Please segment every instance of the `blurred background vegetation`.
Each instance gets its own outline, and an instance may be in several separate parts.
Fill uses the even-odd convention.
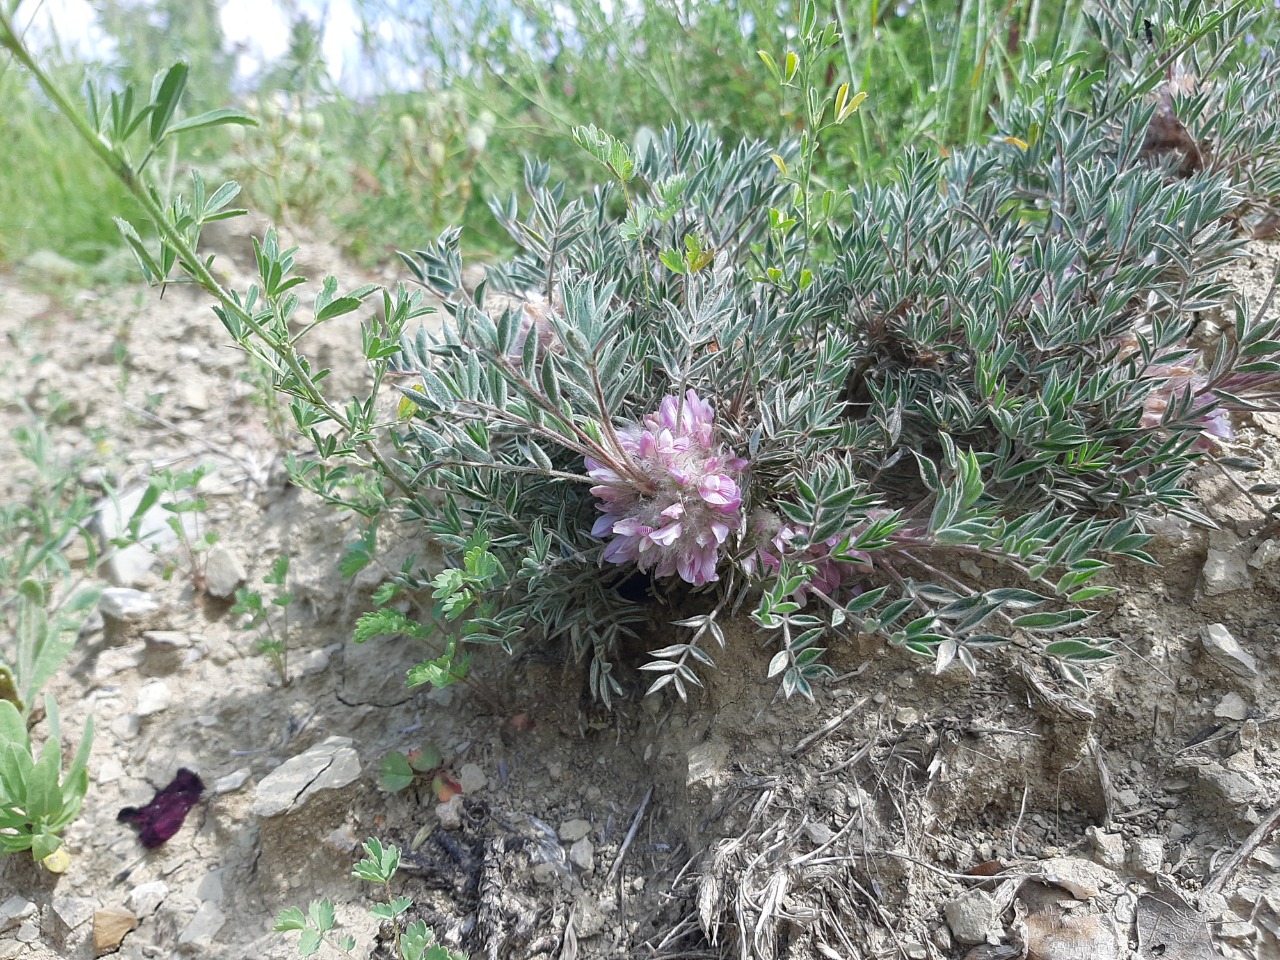
[[[181,57],[191,64],[190,112],[237,103],[262,120],[258,129],[225,128],[190,143],[160,166],[158,190],[182,183],[187,168],[242,181],[247,204],[274,219],[320,225],[362,263],[387,261],[394,250],[420,246],[449,224],[464,224],[465,247],[479,255],[502,253],[505,238],[488,212],[488,199],[507,196],[517,184],[526,154],[550,160],[555,174],[585,188],[599,171],[569,138],[573,126],[592,123],[627,141],[641,142],[667,124],[704,123],[725,137],[751,136],[776,141],[796,135],[804,109],[794,91],[777,87],[756,52],[763,49],[782,62],[799,13],[799,0],[629,0],[611,5],[585,0],[347,0],[358,25],[359,84],[336,82],[323,52],[326,24],[292,0],[276,0],[290,27],[286,53],[245,75],[222,29],[222,0],[94,0],[102,38],[94,52],[54,42],[43,53],[67,86],[80,87],[87,72],[110,81],[143,80]],[[869,95],[861,110],[825,143],[817,178],[836,189],[881,175],[904,146],[939,152],[989,135],[987,111],[1025,57],[1043,58],[1058,45],[1098,57],[1087,45],[1089,5],[1073,0],[834,0],[820,10],[842,26],[843,40],[811,74],[833,87],[846,80]],[[137,216],[122,188],[73,138],[12,64],[0,68],[0,263],[18,264],[42,251],[54,251],[84,266],[112,261],[121,245],[110,215]]]

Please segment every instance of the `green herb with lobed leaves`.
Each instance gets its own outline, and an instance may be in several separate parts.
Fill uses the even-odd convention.
[[[289,684],[288,661],[289,621],[288,613],[293,597],[286,589],[290,558],[281,554],[273,563],[268,573],[262,577],[264,585],[276,588],[274,595],[265,601],[261,591],[254,591],[242,586],[235,591],[235,601],[230,610],[231,615],[242,616],[241,629],[259,635],[258,652],[269,658],[282,685]],[[280,612],[281,622],[278,631],[272,620],[272,612]]]
[[[371,915],[392,925],[394,955],[402,960],[466,960],[465,955],[448,949],[435,941],[434,932],[422,920],[403,925],[402,917],[413,904],[412,898],[392,896],[391,882],[399,868],[401,853],[394,845],[383,846],[375,837],[362,844],[367,856],[356,864],[352,875],[357,879],[380,885],[386,896],[385,902],[376,903],[370,909]],[[332,902],[327,900],[312,901],[306,913],[296,907],[287,908],[278,915],[274,929],[278,932],[302,931],[297,945],[299,957],[309,957],[317,954],[324,943],[347,957],[354,957],[355,938],[351,936],[333,934],[337,921]]]

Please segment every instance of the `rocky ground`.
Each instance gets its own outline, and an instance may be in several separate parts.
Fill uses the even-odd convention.
[[[270,429],[256,383],[202,298],[186,288],[100,295],[35,293],[13,277],[1,278],[0,455],[17,464],[9,430],[35,416],[48,421],[56,454],[101,501],[96,530],[109,532],[155,470],[207,467],[191,531],[217,530],[220,543],[196,569],[214,596],[203,595],[180,548],[118,554],[89,571],[87,549],[70,547],[80,573],[109,587],[52,689],[73,743],[92,714],[98,729],[84,814],[65,834],[72,865],[59,877],[17,855],[0,862],[0,958],[283,957],[294,955],[295,936],[270,932],[278,910],[328,896],[361,956],[387,956],[384,934],[365,914],[377,891],[349,876],[362,839],[374,835],[407,851],[398,889],[445,942],[476,957],[865,957],[1063,960],[1280,956],[1280,837],[1270,834],[1280,797],[1279,530],[1215,468],[1195,481],[1217,531],[1167,524],[1155,548],[1163,567],[1114,571],[1122,593],[1104,613],[1106,631],[1123,638],[1127,655],[1085,694],[1070,691],[1012,651],[993,654],[975,679],[958,668],[933,677],[928,666],[872,641],[832,651],[839,676],[812,703],[779,701],[749,624],[738,624],[716,671],[690,703],[652,698],[601,713],[583,695],[583,678],[571,664],[480,662],[474,683],[438,692],[408,691],[402,676],[422,652],[406,640],[350,644],[351,627],[386,570],[373,566],[346,580],[335,563],[362,529],[287,484],[281,461],[288,441]],[[242,582],[256,589],[279,555],[291,557],[288,685],[222,598]],[[146,803],[183,768],[195,770],[208,788],[181,830],[163,846],[145,851],[117,812]],[[377,787],[383,756],[432,743],[463,792],[443,805],[426,785],[388,794]],[[314,357],[352,392],[361,385],[356,320],[322,329]],[[1280,479],[1280,419],[1256,416],[1229,452],[1265,463],[1246,483]],[[1280,264],[1280,247],[1256,244],[1235,272],[1238,288],[1257,300]],[[308,242],[300,272],[386,282],[345,269],[331,247]],[[408,528],[384,531],[387,563],[426,545]],[[227,243],[220,260],[235,285],[246,284],[246,245]],[[18,466],[0,478],[0,496],[17,495]],[[654,610],[655,646],[676,613]]]

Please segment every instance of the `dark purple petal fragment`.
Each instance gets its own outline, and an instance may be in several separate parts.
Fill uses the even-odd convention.
[[[159,847],[176,834],[182,826],[188,812],[198,801],[204,789],[204,785],[196,773],[181,767],[171,783],[157,792],[151,802],[142,808],[126,807],[119,812],[117,821],[129,823],[138,829],[140,842],[146,848]]]

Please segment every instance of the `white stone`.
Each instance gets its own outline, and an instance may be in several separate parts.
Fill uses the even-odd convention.
[[[1206,596],[1216,596],[1252,587],[1252,579],[1248,565],[1248,556],[1239,541],[1229,544],[1219,539],[1219,543],[1209,549],[1206,561],[1202,569],[1203,591]]]
[[[462,807],[463,799],[462,794],[452,796],[448,801],[436,805],[436,815],[441,827],[447,830],[456,830],[461,828],[462,822]]]
[[[134,739],[140,731],[140,718],[135,714],[124,714],[113,719],[109,725],[111,732],[121,740],[126,741]]]
[[[296,671],[298,677],[305,677],[314,675],[324,672],[329,666],[331,658],[329,653],[325,648],[309,650],[301,659]]]
[[[52,905],[53,910],[68,928],[72,930],[89,921],[100,904],[97,899],[87,897],[69,896],[59,896],[53,898]]]
[[[1248,561],[1248,566],[1254,569],[1264,569],[1272,564],[1280,554],[1280,543],[1273,539],[1267,539],[1258,546]]]
[[[35,904],[20,896],[14,895],[0,904],[0,932],[12,929],[36,914],[37,908]]]
[[[1164,843],[1160,838],[1152,837],[1143,837],[1132,843],[1129,853],[1129,862],[1134,872],[1141,876],[1149,878],[1154,876],[1162,870],[1164,862]]]
[[[590,839],[584,836],[572,844],[568,855],[570,862],[589,875],[594,869],[594,847]]]
[[[483,790],[487,783],[487,777],[480,766],[474,763],[467,763],[460,767],[458,781],[463,793],[471,795]]]
[[[105,784],[117,781],[125,774],[124,766],[117,758],[108,756],[101,761],[96,778],[97,784]]]
[[[1248,704],[1239,694],[1232,692],[1223,697],[1214,710],[1214,716],[1231,720],[1242,721],[1247,718],[1249,709]]]
[[[206,556],[205,565],[206,591],[212,596],[225,599],[233,596],[237,588],[244,584],[247,575],[238,558],[224,544],[218,543],[211,548]]]
[[[161,680],[151,680],[144,684],[138,691],[135,713],[140,717],[150,716],[166,710],[172,702],[172,692],[168,684]]]
[[[127,587],[110,587],[103,590],[99,600],[99,610],[106,619],[119,623],[136,622],[146,619],[159,610],[159,604],[152,594]]]
[[[591,831],[591,826],[589,822],[583,819],[572,819],[562,823],[559,829],[559,836],[561,840],[568,842],[576,841],[589,835]]]
[[[1112,870],[1119,870],[1124,867],[1126,858],[1123,837],[1118,834],[1106,832],[1094,826],[1090,826],[1085,830],[1094,852],[1094,856],[1100,865]]]
[[[987,942],[988,934],[997,927],[996,904],[986,892],[978,889],[972,889],[945,904],[944,911],[948,925],[955,939],[965,944],[975,945]]]
[[[234,792],[242,787],[252,774],[250,768],[244,767],[215,780],[213,792],[216,796]]]
[[[177,544],[179,538],[167,521],[176,514],[166,510],[158,502],[141,517],[137,535],[139,542],[112,550],[105,558],[102,565],[105,576],[112,583],[121,587],[131,586],[144,579],[156,561],[157,555],[166,552]],[[127,535],[129,521],[139,506],[148,486],[143,484],[122,493],[116,498],[106,497],[94,504],[96,513],[94,524],[104,550],[108,550],[110,541]],[[194,521],[190,513],[178,514],[189,535],[194,535]]]
[[[314,794],[323,790],[338,789],[349,784],[359,777],[361,770],[358,756],[352,746],[352,738],[332,736],[301,754],[287,760],[258,783],[252,808],[255,816],[270,817],[301,807]]]
[[[156,912],[171,890],[166,882],[158,880],[138,884],[126,895],[125,904],[133,913],[141,919],[150,916]]]
[[[210,900],[202,903],[179,937],[179,944],[193,944],[201,941],[210,940],[216,935],[225,923],[225,916],[216,904]]]
[[[1201,632],[1201,640],[1205,651],[1210,658],[1236,675],[1246,679],[1255,679],[1258,675],[1258,668],[1255,658],[1243,649],[1239,643],[1223,624],[1218,623],[1205,626]]]

